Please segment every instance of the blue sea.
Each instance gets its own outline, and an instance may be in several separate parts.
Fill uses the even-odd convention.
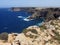
[[[33,14],[26,12],[28,11],[21,11],[15,12],[8,9],[10,8],[0,8],[0,33],[5,32],[11,33],[12,32],[19,32],[17,33],[24,31],[22,30],[28,27],[33,25],[37,25],[41,23],[42,23],[43,19],[42,18],[35,20],[28,20],[30,21],[26,20],[27,17],[32,15]]]

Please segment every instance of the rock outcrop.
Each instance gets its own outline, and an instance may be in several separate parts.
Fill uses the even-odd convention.
[[[18,34],[19,33],[11,33],[13,34],[8,34],[8,42],[11,43],[13,42]]]
[[[52,20],[57,19],[60,15],[59,11],[60,13],[60,8],[35,8],[33,11],[32,9],[29,11],[27,12],[31,12],[29,13],[33,12],[32,15],[33,16],[31,16],[27,19],[32,19],[30,18],[34,19],[38,19],[42,17],[46,20],[49,21],[47,20]]]
[[[13,7],[9,9],[12,11],[22,11],[20,10],[31,12],[29,11],[34,11],[36,9],[33,7]]]
[[[15,42],[13,42],[14,43],[15,43],[14,45],[17,43],[16,42],[20,42],[19,43],[18,45],[20,44],[21,45],[60,45],[60,20],[52,20],[48,22],[46,22],[41,26],[31,26],[27,28],[15,38]]]

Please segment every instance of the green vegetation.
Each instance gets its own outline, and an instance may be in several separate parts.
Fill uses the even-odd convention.
[[[56,25],[52,22],[49,24],[54,25]]]
[[[43,26],[39,26],[42,31],[44,31],[44,29],[47,29],[45,25],[41,25]]]
[[[54,39],[55,38],[60,44],[60,36],[59,32],[54,31],[55,35]]]
[[[37,34],[38,32],[34,29],[27,29],[29,30],[25,29],[24,28],[23,33],[28,33],[26,32],[31,31],[33,33]]]
[[[31,31],[33,33],[38,34],[38,32],[34,29],[24,29],[23,32],[25,36],[32,38],[35,36],[31,34],[30,35],[26,35],[27,32]],[[37,38],[37,36],[34,37]]]
[[[29,37],[32,38],[35,36],[30,34]]]
[[[34,29],[32,29],[31,32],[37,34],[39,33]]]
[[[26,33],[30,30],[25,29],[21,32]]]
[[[0,34],[0,39],[3,40],[8,40],[8,33],[5,32]]]

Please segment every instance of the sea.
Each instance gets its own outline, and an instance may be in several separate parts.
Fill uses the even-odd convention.
[[[26,19],[27,17],[32,15],[33,14],[26,12],[28,11],[12,11],[8,9],[10,8],[0,8],[0,33],[6,32],[9,33],[18,33],[16,32],[20,33],[21,32],[26,28],[30,26],[36,25],[39,26],[43,21],[43,19],[42,18],[35,20],[37,19],[30,20]]]

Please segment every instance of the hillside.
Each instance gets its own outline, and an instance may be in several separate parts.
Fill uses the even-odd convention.
[[[0,41],[0,45],[60,45],[60,20],[56,19],[58,20],[51,20],[47,22],[44,22],[42,26],[38,26],[34,25],[35,26],[29,26],[28,28],[24,29],[22,33],[14,33],[8,34],[8,41],[7,42],[3,42],[3,41],[4,40]]]
[[[60,20],[52,20],[48,22],[46,22],[41,26],[37,27],[39,26],[31,26],[27,28],[25,30],[24,29],[22,33],[18,34],[18,35],[15,39],[13,43],[14,45],[19,42],[21,45],[60,45]]]

